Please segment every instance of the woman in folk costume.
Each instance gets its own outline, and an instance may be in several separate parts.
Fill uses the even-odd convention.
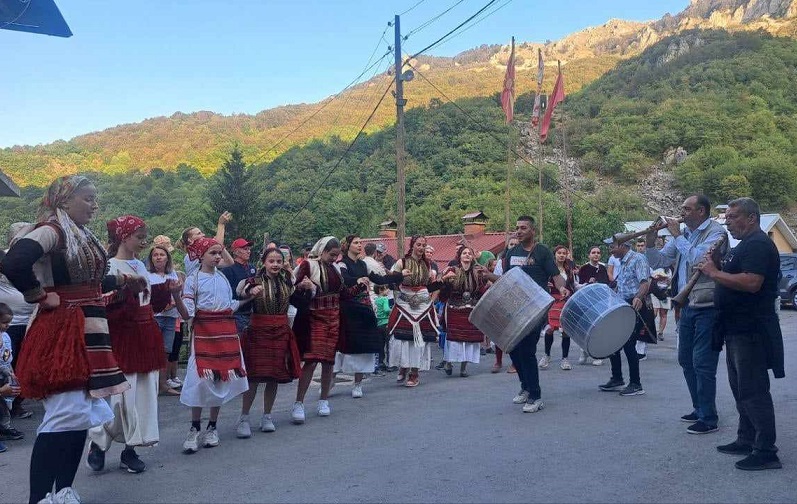
[[[252,300],[233,300],[232,289],[227,279],[216,267],[222,260],[223,246],[214,239],[204,237],[194,241],[188,246],[189,260],[199,260],[199,267],[187,276],[183,295],[184,309],[179,311],[184,319],[193,318],[190,354],[180,398],[183,404],[192,408],[191,428],[183,446],[185,453],[195,453],[201,446],[212,447],[220,445],[216,425],[221,406],[248,390],[245,368],[233,313],[242,304]],[[210,407],[210,420],[203,435],[200,423],[203,407]],[[250,295],[255,296],[260,294],[262,287],[256,286],[250,290]]]
[[[363,251],[362,239],[356,235],[348,235],[343,245],[344,256],[340,263],[340,269],[345,285],[350,288],[366,286],[352,297],[341,301],[341,316],[342,321],[340,351],[336,356],[335,371],[354,375],[354,386],[352,390],[352,397],[359,398],[363,397],[362,382],[364,375],[374,372],[376,359],[384,345],[384,339],[378,328],[375,313],[370,297],[370,282],[377,284],[401,283],[404,276],[400,273],[392,273],[385,275],[369,274],[367,265],[360,257]]]
[[[309,278],[305,277],[300,283],[294,286],[291,272],[283,266],[283,253],[277,248],[273,247],[265,250],[262,257],[263,266],[256,276],[240,283],[237,287],[239,297],[248,297],[256,286],[263,290],[253,301],[253,311],[248,328],[243,333],[242,346],[250,389],[244,393],[241,414],[236,431],[239,438],[251,438],[251,426],[249,420],[249,413],[256,396],[259,383],[266,382],[263,402],[263,413],[260,423],[260,432],[274,432],[276,428],[271,415],[279,384],[289,383],[300,376],[301,370],[300,357],[295,337],[291,328],[288,313],[290,304],[302,306],[308,304],[313,285]]]
[[[112,354],[103,293],[124,287],[137,294],[146,288],[146,279],[138,275],[107,275],[107,255],[101,244],[86,226],[98,210],[96,186],[83,176],[68,176],[54,180],[44,196],[36,228],[14,243],[2,263],[2,271],[29,303],[39,303],[25,339],[16,373],[26,397],[42,399],[45,411],[31,455],[30,484],[30,502],[39,502],[56,486],[55,500],[79,501],[79,497],[71,488],[82,454],[88,429],[112,420],[113,414],[105,398],[122,393],[130,387]]]
[[[108,325],[114,356],[131,387],[121,395],[112,397],[110,402],[114,413],[114,420],[89,430],[90,446],[87,462],[93,471],[101,471],[105,464],[105,452],[109,450],[113,441],[124,443],[125,447],[121,454],[120,468],[132,473],[145,471],[146,466],[136,453],[134,447],[155,445],[159,440],[157,399],[159,384],[159,371],[165,360],[161,333],[150,304],[151,289],[145,265],[135,257],[146,248],[147,229],[145,222],[137,216],[125,215],[108,222],[110,267],[108,272],[115,275],[142,275],[148,280],[144,292],[134,293],[128,288],[116,289],[106,301]],[[178,300],[181,286],[177,285],[171,295]]]
[[[302,424],[305,420],[305,412],[303,402],[317,364],[322,364],[321,389],[317,410],[318,416],[327,416],[331,414],[328,398],[333,378],[333,367],[340,334],[340,296],[354,296],[367,288],[359,282],[355,287],[347,288],[335,263],[341,252],[340,242],[334,236],[328,236],[321,239],[314,245],[309,259],[301,263],[297,273],[297,282],[301,282],[307,277],[313,282],[312,299],[308,308],[299,311],[294,322],[294,330],[304,363],[299,380],[296,399],[291,413],[294,424]]]
[[[429,370],[431,360],[431,344],[435,341],[438,334],[438,320],[430,293],[440,289],[441,282],[431,282],[430,275],[431,271],[430,262],[425,255],[427,240],[421,236],[412,236],[407,254],[393,265],[393,271],[408,270],[408,274],[400,285],[388,324],[392,337],[390,343],[390,365],[399,367],[397,382],[405,382],[406,387],[416,387],[419,383],[419,370]]]
[[[445,371],[448,376],[452,375],[452,362],[460,362],[460,377],[468,377],[466,369],[468,362],[479,364],[481,344],[484,339],[484,334],[469,321],[468,317],[481,296],[487,290],[488,282],[484,275],[487,270],[475,262],[475,251],[470,246],[464,246],[459,251],[456,258],[458,266],[449,267],[443,272],[442,281],[444,285],[441,291],[441,299],[445,302],[444,315],[444,324],[446,328],[446,339],[443,358],[446,363]]]
[[[560,315],[567,299],[561,295],[553,282],[553,277],[549,282],[549,288],[551,295],[555,300],[548,313],[548,327],[545,332],[545,353],[540,359],[538,365],[539,369],[546,369],[550,366],[551,350],[553,344],[555,331],[561,329]],[[574,269],[574,265],[568,257],[569,252],[568,248],[559,244],[554,250],[554,258],[559,271],[559,275],[564,279],[566,288],[571,293],[575,292],[576,287]],[[570,338],[562,329],[561,342],[562,358],[559,365],[562,370],[571,370],[572,366],[568,360],[570,344]]]

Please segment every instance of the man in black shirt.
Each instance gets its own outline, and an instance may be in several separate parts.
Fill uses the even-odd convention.
[[[730,202],[726,217],[728,232],[741,242],[724,257],[721,271],[709,259],[698,268],[715,281],[714,304],[719,313],[717,336],[723,336],[727,344],[726,355],[729,381],[739,415],[739,423],[736,440],[729,444],[716,447],[719,452],[735,455],[748,455],[736,463],[736,467],[745,470],[757,470],[782,468],[777,454],[775,420],[768,369],[772,369],[775,378],[782,378],[784,374],[783,342],[774,300],[778,296],[779,254],[773,242],[760,228],[760,208],[752,198],[740,198]]]
[[[255,275],[256,271],[255,265],[250,264],[251,248],[254,243],[243,238],[237,238],[231,245],[231,254],[235,263],[220,270],[228,280],[232,289],[234,299],[240,299],[236,292],[237,287],[240,282]],[[244,331],[249,324],[249,320],[251,315],[251,304],[247,303],[237,310],[234,314],[239,335]]]
[[[531,216],[520,216],[516,224],[516,233],[519,243],[507,251],[503,261],[503,273],[508,272],[511,268],[519,267],[535,281],[538,285],[547,290],[549,278],[554,277],[555,286],[564,297],[571,295],[565,287],[565,281],[560,275],[552,253],[546,246],[536,242],[536,223]],[[510,353],[511,360],[517,371],[517,375],[521,383],[521,390],[513,400],[514,404],[524,404],[523,411],[533,413],[543,409],[544,405],[541,399],[541,389],[539,383],[539,371],[537,366],[536,349],[542,329],[548,319],[543,319]],[[485,278],[495,281],[498,277],[488,273],[484,273]]]

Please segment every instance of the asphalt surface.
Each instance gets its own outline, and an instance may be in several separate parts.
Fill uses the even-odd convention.
[[[308,393],[306,425],[296,427],[288,422],[296,385],[280,386],[274,412],[278,431],[267,434],[256,432],[249,440],[236,440],[234,430],[240,406],[240,398],[223,407],[219,423],[221,446],[191,455],[180,453],[191,415],[177,398],[160,398],[160,445],[138,452],[149,468],[142,474],[132,475],[117,469],[121,446],[114,446],[107,456],[106,471],[95,474],[82,465],[74,485],[85,502],[676,502],[680,503],[751,502],[797,502],[797,396],[793,374],[797,368],[797,310],[781,311],[786,353],[787,378],[772,381],[782,469],[748,473],[734,468],[735,457],[718,453],[714,446],[734,440],[737,418],[722,355],[718,375],[719,432],[700,436],[687,434],[679,417],[691,411],[689,396],[677,361],[672,316],[663,343],[649,348],[647,361],[641,363],[644,396],[626,397],[597,390],[609,377],[608,361],[601,367],[574,365],[572,372],[558,369],[559,343],[555,343],[551,368],[540,373],[545,410],[528,415],[510,401],[519,388],[516,375],[489,373],[494,357],[488,354],[479,365],[471,366],[469,378],[449,377],[438,371],[422,373],[420,386],[413,390],[395,385],[395,374],[366,381],[364,399],[351,399],[349,385],[339,384],[331,400],[332,416],[325,418],[315,416],[316,386]],[[9,451],[0,455],[0,502],[26,501],[29,457],[41,408],[33,403],[34,419],[16,421],[15,426],[26,433],[26,440],[7,442]],[[260,413],[253,408],[252,422],[255,431]],[[570,351],[575,362],[579,350]]]

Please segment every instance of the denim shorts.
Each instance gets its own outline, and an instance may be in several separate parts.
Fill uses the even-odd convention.
[[[156,316],[155,319],[159,326],[163,336],[164,346],[164,351],[167,353],[171,353],[174,345],[175,333],[176,317],[164,316]]]

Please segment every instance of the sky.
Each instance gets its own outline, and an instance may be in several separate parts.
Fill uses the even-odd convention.
[[[386,24],[400,13],[403,36],[456,3],[453,9],[425,28],[413,34],[404,42],[403,50],[412,55],[459,24],[486,4],[488,0],[383,0],[55,0],[74,35],[66,39],[0,29],[0,147],[50,142],[152,117],[206,110],[224,114],[256,112],[289,103],[314,103],[341,90],[362,72],[373,53],[378,60],[393,41],[393,29]],[[428,54],[447,57],[482,44],[508,43],[513,34],[518,42],[555,40],[586,27],[600,25],[613,18],[643,21],[682,11],[689,0],[498,0],[494,6],[504,6],[455,38],[431,50]]]

